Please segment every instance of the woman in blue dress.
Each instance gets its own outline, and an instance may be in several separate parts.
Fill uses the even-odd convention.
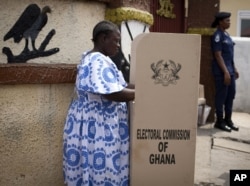
[[[128,114],[126,102],[134,100],[135,91],[133,85],[128,85],[123,76],[114,63],[109,57],[114,55],[118,52],[120,45],[120,31],[116,25],[107,21],[101,21],[94,27],[92,40],[94,44],[93,49],[83,53],[81,61],[77,68],[77,75],[75,87],[75,93],[76,95],[69,108],[64,128],[63,143],[64,147],[63,158],[63,168],[65,184],[69,186],[129,186],[129,137]]]
[[[211,26],[217,28],[212,37],[211,44],[213,55],[213,73],[215,80],[215,84],[216,92],[215,99],[216,121],[214,127],[228,132],[232,130],[238,131],[239,129],[232,121],[232,115],[233,101],[235,97],[236,91],[236,85],[235,80],[239,77],[239,73],[235,67],[234,60],[234,43],[231,38],[226,29],[228,29],[230,25],[230,19],[231,13],[227,12],[219,12],[215,17],[215,19]]]

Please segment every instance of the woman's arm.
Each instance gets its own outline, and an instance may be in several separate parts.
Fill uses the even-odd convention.
[[[214,53],[215,57],[218,64],[222,71],[223,71],[224,75],[224,83],[225,85],[229,85],[231,81],[231,78],[226,66],[224,62],[224,59],[222,58],[221,51],[217,51],[215,52]]]
[[[234,64],[235,77],[235,79],[238,79],[239,77],[239,73],[236,67],[235,66]]]
[[[105,98],[112,101],[123,102],[133,101],[135,97],[135,90],[133,89],[127,88],[125,88],[121,91],[109,94],[103,95]]]

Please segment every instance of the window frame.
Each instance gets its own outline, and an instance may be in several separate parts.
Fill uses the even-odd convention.
[[[242,22],[242,19],[246,19],[249,20],[250,23],[250,10],[240,10],[238,11],[237,20],[237,35],[238,37],[242,37],[241,34],[242,24],[241,26]]]

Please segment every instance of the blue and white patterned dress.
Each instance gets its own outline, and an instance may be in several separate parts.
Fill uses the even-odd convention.
[[[122,74],[117,68],[110,58],[98,52],[88,54],[84,53],[81,62],[78,66],[78,73],[75,87],[77,96],[72,102],[69,108],[64,129],[63,143],[64,147],[63,164],[63,168],[65,183],[69,186],[125,186],[129,185],[129,134],[127,110],[127,106],[125,102],[116,102],[105,99],[102,95],[120,91],[127,86]]]

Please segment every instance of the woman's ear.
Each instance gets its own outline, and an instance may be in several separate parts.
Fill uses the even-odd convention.
[[[100,41],[103,42],[106,40],[107,36],[105,33],[101,33],[99,36]]]

